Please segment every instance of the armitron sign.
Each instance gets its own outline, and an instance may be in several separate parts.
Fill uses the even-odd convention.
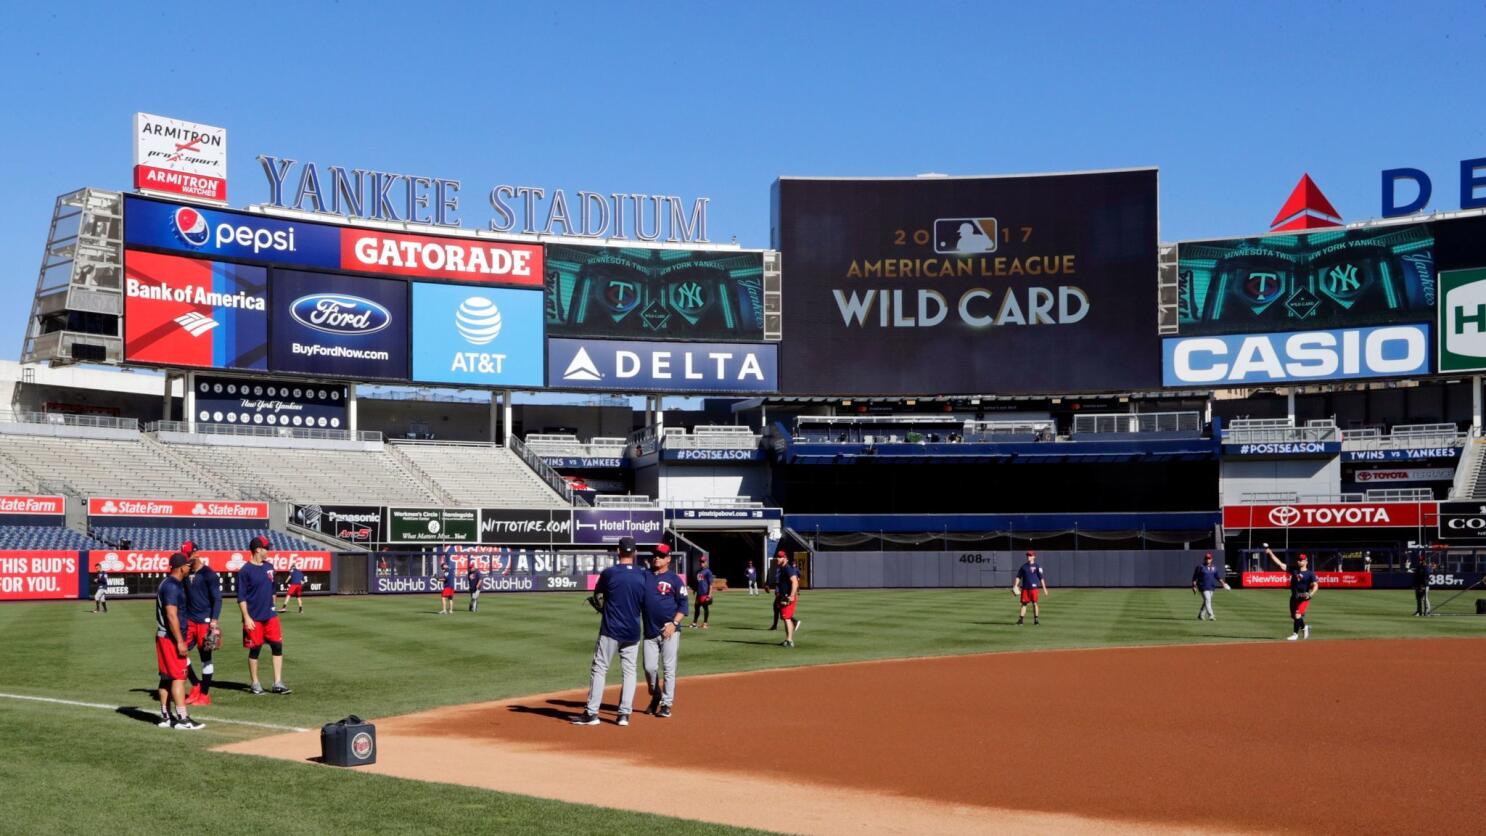
[[[1411,527],[1434,524],[1437,506],[1436,502],[1407,502],[1403,503],[1361,503],[1250,505],[1225,506],[1223,510],[1223,526],[1228,529],[1275,528]]]

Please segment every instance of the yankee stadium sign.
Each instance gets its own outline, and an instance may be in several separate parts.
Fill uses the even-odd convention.
[[[487,200],[494,215],[488,223],[489,231],[599,238],[628,238],[644,241],[708,243],[707,214],[710,198],[698,197],[688,206],[680,196],[636,193],[603,193],[579,190],[571,200],[564,189],[500,184],[490,189]],[[271,206],[367,220],[415,223],[460,228],[463,222],[455,215],[460,206],[461,181],[340,166],[325,166],[323,173],[318,163],[261,155],[257,158],[267,179]]]

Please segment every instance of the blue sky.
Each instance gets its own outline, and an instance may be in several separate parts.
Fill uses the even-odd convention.
[[[1262,232],[1302,173],[1309,172],[1348,221],[1379,215],[1381,169],[1417,166],[1434,179],[1436,210],[1458,209],[1458,161],[1486,155],[1486,112],[1476,83],[1486,75],[1486,10],[1478,3],[808,3],[804,2],[539,4],[470,3],[4,4],[0,6],[0,97],[6,117],[0,136],[0,265],[8,306],[0,317],[0,358],[17,358],[54,197],[83,185],[120,189],[129,186],[132,113],[140,110],[228,128],[231,203],[244,206],[267,195],[256,154],[462,180],[463,223],[479,227],[492,217],[484,195],[495,184],[712,197],[709,225],[712,239],[767,246],[769,185],[778,175],[978,174],[1160,166],[1163,241]]]

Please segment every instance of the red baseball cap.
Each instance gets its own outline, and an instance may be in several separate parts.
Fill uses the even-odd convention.
[[[1206,554],[1205,552],[1205,559],[1211,559],[1213,558],[1213,554],[1211,552],[1207,552]]]
[[[262,548],[266,550],[270,548],[270,544],[267,538],[260,535],[253,537],[249,544],[248,549],[251,551],[260,548]]]
[[[182,542],[178,551],[185,556],[189,557],[197,550],[194,541],[188,540]]]
[[[776,558],[783,557],[787,558],[787,552],[781,549],[781,550],[777,551],[775,555]]]
[[[1036,555],[1035,551],[1031,550],[1028,550],[1025,554],[1029,557],[1035,557]]]
[[[665,555],[670,553],[670,547],[664,543],[660,543],[654,549],[655,554]]]

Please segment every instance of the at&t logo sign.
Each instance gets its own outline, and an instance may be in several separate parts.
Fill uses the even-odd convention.
[[[1300,521],[1301,514],[1299,510],[1291,506],[1282,506],[1271,509],[1268,515],[1270,523],[1277,527],[1291,527]]]

